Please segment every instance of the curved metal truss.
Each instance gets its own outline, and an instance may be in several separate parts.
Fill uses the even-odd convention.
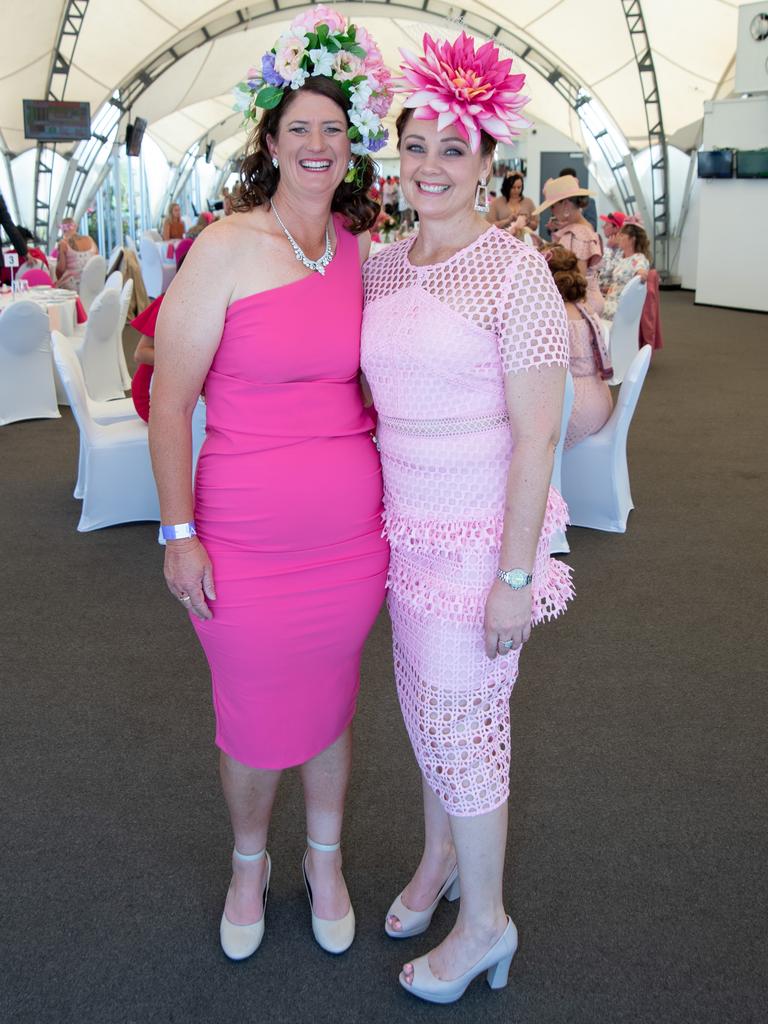
[[[651,49],[640,0],[621,0],[640,77],[648,133],[652,208],[652,227],[654,262],[662,276],[668,275],[669,237],[669,196],[667,143],[663,123],[660,95]]]
[[[70,68],[84,18],[87,11],[89,0],[68,0],[64,11],[52,57],[46,88],[46,100],[59,101],[64,99]],[[35,198],[34,225],[35,234],[47,245],[52,218],[51,213],[52,187],[56,144],[48,144],[38,141],[36,149],[34,180],[34,194]],[[71,176],[68,172],[61,191],[65,194],[71,181]]]
[[[539,73],[575,111],[586,134],[592,138],[611,171],[619,198],[629,213],[634,212],[636,200],[616,130],[611,131],[594,108],[585,84],[556,63],[550,56],[503,24],[438,0],[422,0],[418,5],[402,0],[368,0],[363,4],[354,0],[336,0],[338,7],[353,6],[368,16],[403,17],[442,22],[449,20],[460,24],[474,34],[496,41]],[[155,55],[120,85],[111,102],[118,112],[112,116],[113,125],[102,133],[107,141],[123,116],[162,75],[193,50],[226,35],[243,30],[260,21],[267,22],[293,17],[301,5],[292,0],[262,0],[262,2],[241,8],[217,18],[190,32]],[[79,204],[83,188],[97,155],[82,152],[74,172],[66,208],[73,209]]]

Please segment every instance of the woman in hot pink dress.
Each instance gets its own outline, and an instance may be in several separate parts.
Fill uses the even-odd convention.
[[[456,926],[438,947],[404,967],[399,979],[405,990],[432,1002],[450,1002],[460,997],[473,977],[485,970],[492,988],[503,987],[517,942],[515,926],[505,913],[502,894],[510,756],[509,704],[521,647],[534,623],[561,612],[572,590],[567,569],[548,555],[550,534],[565,524],[563,499],[549,488],[568,360],[568,336],[563,304],[542,255],[488,223],[479,212],[497,138],[510,142],[524,98],[519,95],[524,76],[515,76],[490,42],[476,54],[471,40],[463,33],[454,45],[437,45],[425,35],[425,58],[411,57],[403,69],[414,88],[398,121],[402,189],[419,216],[419,235],[388,247],[366,264],[362,362],[379,416],[377,430],[384,476],[386,533],[392,547],[388,603],[393,626],[395,675],[404,719],[423,778],[426,847],[414,876],[392,905],[384,927],[393,939],[423,933],[441,896],[462,898]],[[473,81],[473,95],[494,97],[488,109],[480,99],[467,102],[461,82]]]
[[[166,295],[157,327],[150,435],[167,547],[165,573],[170,590],[188,608],[211,668],[222,781],[234,832],[233,873],[220,926],[222,949],[233,960],[250,956],[261,943],[270,866],[265,843],[281,769],[300,764],[306,804],[308,849],[302,862],[315,938],[327,952],[342,953],[354,940],[355,920],[341,869],[340,834],[350,763],[350,725],[355,709],[362,644],[382,604],[389,550],[381,534],[381,473],[359,382],[362,271],[377,207],[365,197],[374,173],[368,154],[384,135],[369,101],[383,113],[392,95],[376,49],[362,29],[355,38],[342,16],[320,5],[294,20],[290,46],[281,38],[243,88],[251,118],[267,107],[252,137],[236,213],[210,226],[200,237]],[[368,51],[371,87],[354,108],[367,114],[365,139],[351,127],[350,76],[336,78],[338,68],[326,62],[316,75],[310,51],[320,51],[319,24],[350,45]],[[207,400],[207,430],[192,494],[190,419],[202,389]]]

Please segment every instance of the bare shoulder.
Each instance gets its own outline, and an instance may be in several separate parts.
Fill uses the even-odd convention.
[[[365,231],[357,236],[358,246],[361,265],[367,260],[370,254],[371,244],[371,236],[370,231]]]

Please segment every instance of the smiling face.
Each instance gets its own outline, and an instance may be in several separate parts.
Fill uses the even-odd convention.
[[[416,120],[411,116],[403,127],[400,140],[400,169],[401,187],[410,206],[417,211],[421,219],[437,218],[444,219],[465,215],[472,209],[479,179],[487,180],[491,170],[492,154],[483,155],[482,148],[472,154],[468,141],[461,137],[454,124],[441,131],[437,131],[437,120]]]
[[[279,160],[280,189],[300,195],[327,195],[331,197],[345,176],[350,155],[350,145],[347,135],[348,123],[345,113],[337,103],[322,94],[300,90],[282,115],[276,136],[266,136],[270,154]]]

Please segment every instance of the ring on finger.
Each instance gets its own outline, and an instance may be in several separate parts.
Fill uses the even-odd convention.
[[[511,639],[504,641],[500,639],[498,642],[498,647],[504,650],[508,651],[512,649],[515,645],[515,641]]]
[[[177,599],[183,603],[190,602],[191,600],[191,596],[189,595],[179,595]]]

